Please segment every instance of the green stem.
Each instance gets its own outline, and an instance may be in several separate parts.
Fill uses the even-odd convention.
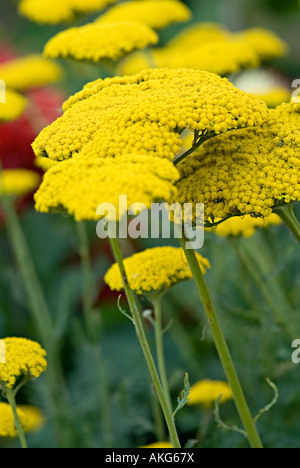
[[[17,262],[27,295],[29,303],[29,309],[43,345],[47,351],[49,365],[47,375],[50,384],[51,398],[50,404],[56,417],[56,430],[64,444],[68,444],[71,434],[74,434],[74,425],[71,420],[72,411],[69,395],[66,386],[59,356],[55,344],[52,339],[53,324],[51,316],[41,288],[40,284],[28,247],[14,204],[14,199],[10,197],[3,197],[1,201],[9,237]],[[63,419],[69,424],[68,429],[62,427],[62,423]]]
[[[163,336],[162,321],[161,298],[156,299],[152,301],[154,307],[155,321],[155,332],[156,352],[157,356],[158,368],[160,378],[166,401],[167,401],[170,413],[172,410],[172,404],[171,402],[169,385],[167,376],[165,360],[164,351]]]
[[[198,149],[206,142],[215,137],[217,135],[214,133],[209,133],[205,135],[200,137],[198,140],[195,137],[195,141],[193,145],[190,149],[173,161],[174,165],[176,166],[189,156],[195,152]]]
[[[77,228],[81,261],[83,281],[82,280],[83,312],[87,337],[90,343],[97,368],[99,374],[98,378],[100,390],[103,396],[103,400],[101,403],[101,414],[103,426],[103,437],[106,448],[111,448],[113,445],[113,432],[110,408],[110,392],[107,373],[106,366],[102,351],[97,334],[97,326],[95,328],[93,306],[93,282],[94,284],[93,277],[89,242],[86,223],[82,222],[76,224]]]
[[[250,245],[249,248],[239,239],[233,239],[233,244],[243,265],[250,275],[261,293],[273,314],[276,320],[277,324],[283,328],[292,341],[298,336],[297,329],[297,325],[292,318],[292,312],[289,305],[281,293],[280,285],[270,283],[265,280],[271,269],[266,264],[267,261],[263,252],[258,251],[256,247]],[[247,243],[252,240],[247,239]]]
[[[141,308],[135,293],[131,290],[126,273],[122,255],[119,246],[118,240],[114,238],[109,238],[115,259],[119,267],[123,282],[124,288],[129,306],[131,311],[138,339],[140,343],[153,383],[164,415],[171,439],[174,448],[179,448],[181,447],[172,414],[169,410],[168,402],[166,400],[164,393],[156,368],[145,333],[140,313]]]
[[[289,205],[286,205],[281,207],[277,207],[277,208],[273,210],[277,215],[281,217],[281,218],[290,230],[294,235],[300,244],[300,224],[298,220],[295,215],[292,204]]]
[[[194,250],[185,249],[185,239],[182,239],[182,244],[185,254],[193,275],[203,306],[211,327],[216,347],[227,378],[232,390],[237,409],[247,434],[249,442],[252,448],[263,448],[261,441],[246,401],[234,364],[228,347],[220,325],[219,320],[202,273],[201,269]]]
[[[160,404],[154,387],[152,383],[151,385],[151,398],[152,408],[155,426],[155,432],[157,441],[164,441],[166,436],[165,431],[165,425],[163,416]]]
[[[17,407],[15,397],[15,395],[12,389],[6,388],[4,393],[12,409],[14,417],[15,427],[16,427],[21,446],[24,450],[28,448],[22,426],[19,415],[17,411]]]

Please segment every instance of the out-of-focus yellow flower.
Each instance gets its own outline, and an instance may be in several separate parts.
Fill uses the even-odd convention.
[[[18,196],[25,195],[35,190],[38,186],[40,182],[40,176],[36,172],[24,169],[5,169],[0,172],[0,198],[4,195],[13,196]]]
[[[219,224],[216,228],[210,229],[210,231],[215,232],[218,236],[223,237],[227,237],[232,236],[237,237],[241,236],[247,238],[253,236],[258,229],[267,228],[273,225],[278,225],[282,223],[281,218],[275,214],[273,214],[268,217],[264,219],[262,218],[254,218],[248,215],[243,217],[233,217]]]
[[[96,159],[88,157],[76,157],[60,163],[47,172],[41,185],[35,196],[37,212],[49,212],[60,208],[64,209],[78,221],[85,220],[99,220],[101,216],[97,212],[98,205],[102,203],[110,203],[116,208],[117,221],[125,214],[130,206],[135,203],[142,203],[150,208],[152,202],[167,201],[174,195],[174,185],[179,176],[178,172],[171,162],[162,158],[138,155],[132,156],[127,155],[117,158]],[[119,195],[127,195],[127,205],[119,207]]]
[[[233,395],[232,391],[230,387],[226,382],[209,380],[201,380],[191,386],[187,404],[190,405],[201,405],[205,407],[209,407],[213,405],[218,399],[220,396],[220,403],[222,404],[229,400],[233,400]]]
[[[234,216],[250,215],[265,218],[272,214],[272,210],[277,206],[295,202],[300,200],[300,136],[299,132],[300,118],[300,106],[292,103],[285,103],[270,111],[268,119],[259,127],[226,134],[217,137],[204,144],[192,157],[186,159],[184,164],[178,166],[182,176],[177,185],[178,194],[174,201],[182,203],[205,203],[205,219],[207,227],[216,220]]]
[[[27,104],[27,100],[22,95],[11,90],[7,89],[5,92],[5,97],[6,103],[0,102],[0,123],[5,122],[17,120],[23,113],[25,109]]]
[[[278,76],[272,72],[262,69],[256,70],[247,70],[240,74],[233,80],[233,84],[240,89],[246,92],[254,94],[264,100],[268,107],[273,108],[285,102],[289,102],[291,99],[291,90],[282,85],[282,80],[280,76]]]
[[[147,25],[154,29],[161,29],[173,23],[187,21],[191,18],[192,14],[188,7],[178,0],[145,0],[141,1],[131,1],[114,6],[96,20],[100,23],[110,23],[122,21],[139,22]]]
[[[123,260],[128,279],[130,288],[140,295],[144,294],[159,293],[163,293],[173,285],[192,278],[192,274],[188,265],[184,259],[184,254],[182,249],[173,247],[159,247],[146,250]],[[104,278],[111,290],[119,291],[123,290],[123,282],[118,265],[114,264],[108,271]],[[209,261],[197,253],[197,259],[204,275],[210,266]]]
[[[139,447],[142,448],[149,448],[153,449],[166,448],[173,448],[173,445],[169,442],[164,441],[162,442],[158,442],[150,444],[149,444],[145,446]]]
[[[34,162],[35,166],[45,172],[46,172],[57,164],[57,162],[49,159],[47,158],[35,157]]]
[[[124,60],[120,67],[123,74],[135,74],[144,69],[156,66],[162,68],[189,68],[205,70],[224,76],[249,68],[259,67],[263,61],[280,57],[286,53],[287,47],[283,41],[270,31],[262,29],[252,29],[236,33],[231,33],[221,26],[203,23],[205,24],[194,25],[182,31],[164,47],[154,49],[146,55],[142,53],[136,53]]]
[[[30,55],[25,57],[19,58],[0,64],[0,76],[8,88],[14,89],[20,91],[35,87],[41,86],[58,81],[62,76],[62,68],[52,61],[45,58],[37,54],[35,55]]]
[[[89,13],[100,10],[110,4],[114,3],[115,0],[21,0],[19,4],[19,13],[31,20],[38,23],[55,24],[74,21],[79,14]]]
[[[4,338],[5,347],[6,363],[0,363],[0,387],[2,386],[12,388],[21,376],[33,378],[37,378],[47,369],[46,352],[38,343],[24,338]]]
[[[158,43],[158,35],[146,25],[138,23],[128,22],[120,22],[118,23],[101,24],[93,23],[75,28],[71,28],[60,33],[51,39],[46,45],[44,53],[48,58],[70,58],[79,61],[86,61],[99,62],[104,59],[117,60],[135,49],[141,49]]]
[[[182,70],[156,69],[143,72],[136,76],[111,78],[90,83],[64,104],[64,115],[43,130],[33,144],[34,153],[38,156],[46,156],[54,160],[66,159],[77,154],[98,158],[110,156],[115,157],[124,154],[144,154],[172,159],[179,153],[182,145],[180,135],[184,129],[196,130],[200,136],[209,132],[217,134],[244,127],[260,124],[266,116],[268,110],[265,104],[257,98],[244,93],[236,88],[227,80],[206,72],[182,69]]]
[[[44,419],[42,413],[37,407],[21,405],[22,406],[17,406],[17,410],[21,423],[24,433],[38,430],[42,427]],[[17,437],[17,431],[15,427],[14,417],[13,412],[9,404],[0,401],[0,437],[8,437],[10,438]]]

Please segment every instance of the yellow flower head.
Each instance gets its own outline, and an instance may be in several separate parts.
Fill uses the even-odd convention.
[[[225,219],[231,216],[242,216],[247,214],[257,217],[268,217],[276,206],[294,202],[300,200],[300,136],[299,132],[300,118],[299,105],[283,104],[270,112],[269,117],[262,126],[219,136],[204,144],[194,156],[179,165],[182,176],[181,180],[177,183],[178,193],[176,201],[182,203],[205,203],[205,218],[208,226],[217,219]]]
[[[125,259],[124,264],[130,286],[138,295],[156,293],[162,293],[172,286],[178,283],[192,278],[192,274],[186,260],[182,249],[173,247],[158,247],[143,251]],[[121,291],[123,288],[122,278],[117,264],[114,264],[108,271],[104,279],[111,290]],[[209,261],[197,253],[198,262],[204,274],[210,266]]]
[[[205,407],[211,407],[221,396],[220,403],[222,404],[229,400],[232,400],[233,398],[232,390],[226,382],[209,380],[202,380],[191,386],[189,397],[188,405],[201,405]]]
[[[283,56],[288,52],[288,48],[285,42],[280,39],[277,35],[270,31],[266,29],[262,28],[252,28],[239,33],[239,35],[243,41],[244,40],[254,49],[258,56],[262,60],[269,60],[278,58]]]
[[[35,156],[34,162],[35,166],[45,172],[46,172],[57,164],[59,163],[57,162],[46,158],[36,157]]]
[[[254,218],[248,215],[244,217],[233,217],[223,222],[216,227],[211,230],[219,236],[222,237],[234,236],[235,237],[243,236],[242,237],[248,238],[254,235],[257,229],[267,228],[273,225],[278,225],[282,222],[279,216],[273,214],[268,217],[264,219],[262,218]]]
[[[192,14],[188,7],[178,0],[146,0],[142,1],[131,1],[114,6],[96,20],[100,23],[110,23],[122,21],[139,22],[147,25],[154,29],[161,29],[173,23],[187,21],[191,18]]]
[[[162,158],[147,156],[126,156],[116,158],[96,159],[89,157],[76,157],[58,164],[47,172],[41,185],[35,196],[37,211],[48,212],[63,208],[78,221],[85,220],[99,220],[101,215],[97,214],[97,206],[102,203],[111,203],[116,209],[117,219],[121,218],[133,203],[144,203],[149,209],[152,202],[167,201],[175,194],[174,183],[180,176],[171,162]],[[128,206],[122,206],[119,212],[119,195],[127,195]]]
[[[0,123],[5,122],[17,120],[23,113],[27,104],[27,99],[20,94],[10,90],[6,90],[5,95],[6,103],[0,102]]]
[[[20,419],[23,430],[25,433],[34,430],[39,430],[43,422],[43,417],[41,412],[38,408],[30,406],[21,405],[17,407],[17,411]],[[14,421],[14,416],[11,408],[9,404],[0,401],[0,437],[8,437],[10,438],[17,437],[17,432]]]
[[[0,198],[4,195],[8,195],[19,196],[28,194],[36,189],[40,182],[40,176],[36,172],[24,169],[5,169],[0,172]]]
[[[57,64],[39,55],[30,55],[25,57],[15,59],[0,65],[0,77],[5,82],[7,87],[13,89],[21,91],[31,88],[46,85],[58,81],[62,76],[62,70]]]
[[[2,340],[5,344],[5,363],[0,363],[0,386],[11,388],[14,386],[19,377],[23,376],[33,378],[37,378],[47,369],[46,351],[36,342],[23,338],[6,338]]]
[[[158,67],[179,68],[189,68],[205,70],[224,76],[248,68],[259,67],[263,61],[279,57],[285,54],[287,48],[283,41],[271,32],[261,29],[247,30],[240,33],[231,33],[221,26],[205,23],[201,23],[187,28],[182,31],[165,46],[152,50],[152,58],[141,53],[137,53],[127,58],[121,66],[122,74],[134,74],[152,66],[154,62]]]
[[[43,130],[33,144],[33,148],[37,156],[47,156],[55,161],[68,158],[79,152],[96,157],[117,156],[125,153],[158,155],[171,159],[179,152],[182,144],[180,135],[185,128],[198,131],[200,135],[207,132],[220,133],[239,128],[260,124],[266,116],[267,108],[262,101],[237,89],[227,80],[206,72],[182,69],[175,70],[161,69],[153,69],[135,76],[110,78],[90,83],[81,91],[67,101],[64,106],[64,114],[51,125]]]
[[[76,28],[71,28],[60,33],[53,37],[46,45],[44,52],[45,56],[52,58],[70,58],[79,61],[86,61],[99,62],[104,59],[117,60],[135,49],[142,49],[158,42],[158,37],[156,33],[146,25],[138,23],[128,22],[120,22],[118,23],[100,24],[92,23]]]
[[[287,103],[290,101],[291,97],[291,91],[286,88],[281,86],[277,86],[264,93],[257,93],[257,96],[261,98],[266,104],[269,108],[274,108],[281,104],[285,102]]]
[[[19,13],[31,20],[38,23],[58,24],[58,23],[74,21],[79,14],[89,13],[100,10],[116,0],[21,0],[19,4]]]
[[[166,448],[174,448],[172,444],[170,442],[164,441],[162,442],[158,442],[146,445],[147,446],[143,446],[140,448],[149,448],[153,449]]]

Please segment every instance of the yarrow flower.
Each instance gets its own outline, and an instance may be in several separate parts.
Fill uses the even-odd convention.
[[[233,400],[233,395],[232,391],[230,387],[226,382],[210,380],[201,380],[191,386],[189,397],[188,405],[201,405],[208,408],[214,404],[220,396],[220,403],[222,404],[229,400]]]
[[[62,70],[60,66],[53,62],[37,54],[11,60],[0,65],[0,77],[5,83],[7,87],[19,91],[27,90],[27,89],[53,83],[59,80],[62,76]]]
[[[165,448],[174,448],[172,444],[170,442],[164,441],[162,442],[157,442],[149,444],[145,446],[139,447],[142,448],[150,448],[154,449]]]
[[[275,214],[273,214],[268,217],[264,219],[262,218],[254,218],[248,215],[244,217],[233,217],[227,220],[216,226],[217,227],[210,230],[221,237],[227,237],[232,236],[237,237],[241,236],[247,238],[253,236],[258,229],[267,228],[273,225],[278,225],[282,223],[282,222],[279,216]]]
[[[181,32],[164,47],[153,49],[150,57],[141,53],[137,53],[125,60],[121,66],[122,74],[135,74],[155,63],[158,67],[179,68],[189,68],[205,70],[223,76],[234,73],[246,68],[257,68],[263,61],[281,57],[286,53],[287,48],[284,42],[271,32],[263,29],[252,29],[237,33],[231,33],[221,26],[212,25],[204,23],[190,27]]]
[[[6,361],[5,363],[0,363],[0,388],[6,388],[4,387],[12,388],[20,377],[38,378],[47,368],[46,351],[36,342],[23,338],[5,338],[4,340]]]
[[[31,406],[19,405],[21,406],[17,406],[17,412],[19,416],[24,433],[28,432],[33,431],[40,429],[43,424],[44,420],[43,416],[39,408]],[[18,434],[15,425],[14,417],[12,409],[9,404],[0,401],[0,437],[7,437],[12,438],[17,437]]]
[[[133,203],[142,203],[149,208],[154,201],[168,201],[174,194],[174,185],[179,176],[178,172],[171,162],[158,157],[135,155],[127,155],[118,158],[96,159],[89,157],[75,157],[69,160],[59,163],[47,172],[39,189],[35,195],[36,207],[37,211],[46,212],[63,209],[75,217],[76,221],[87,220],[99,220],[101,216],[97,212],[97,207],[102,203],[111,203],[116,209],[117,221],[121,218]],[[119,210],[119,198],[122,194],[127,195],[128,204]]]
[[[237,89],[227,80],[206,72],[191,70],[176,70],[156,69],[143,72],[137,76],[109,78],[90,83],[64,104],[64,115],[51,125],[43,130],[33,144],[35,155],[56,160],[66,159],[78,153],[97,158],[110,156],[114,157],[124,154],[149,154],[154,156],[158,153],[162,157],[172,159],[180,150],[182,143],[180,135],[185,128],[198,132],[199,136],[208,133],[217,134],[239,128],[261,124],[267,113],[267,107],[262,101]]]
[[[124,260],[124,264],[128,279],[130,288],[140,295],[145,294],[158,293],[162,293],[172,286],[178,283],[192,278],[192,273],[187,263],[184,259],[184,254],[182,249],[173,247],[156,247],[136,254]],[[108,271],[104,279],[112,291],[113,290],[119,291],[123,290],[123,284],[122,279],[118,265],[114,264]],[[210,266],[209,261],[197,253],[197,258],[203,274]]]
[[[5,169],[0,172],[0,198],[5,195],[12,196],[18,196],[25,195],[29,193],[34,191],[38,186],[40,182],[40,177],[38,173],[25,169]]]
[[[22,95],[11,90],[7,89],[6,92],[6,103],[0,103],[0,123],[5,122],[13,121],[18,119],[23,113],[25,109],[27,104],[27,100]]]
[[[268,119],[259,127],[232,132],[228,135],[221,135],[206,143],[194,155],[178,166],[182,176],[177,185],[178,191],[177,202],[184,203],[205,203],[205,216],[207,227],[217,219],[225,219],[232,216],[242,216],[248,214],[255,217],[267,218],[277,206],[292,203],[300,200],[300,160],[299,156],[300,138],[299,132],[300,116],[300,106],[292,103],[285,103],[270,111]]]
[[[121,21],[139,22],[147,25],[154,29],[161,29],[173,23],[187,21],[191,18],[192,14],[188,7],[178,0],[146,0],[142,1],[131,1],[114,6],[96,20],[100,23],[111,23]]]
[[[58,23],[74,21],[79,14],[89,13],[97,11],[102,9],[110,4],[114,3],[115,0],[21,0],[19,4],[19,13],[23,15],[29,19],[38,23],[58,24]]]
[[[151,45],[157,44],[159,38],[155,32],[146,25],[132,22],[120,22],[116,23],[102,24],[93,23],[83,26],[66,30],[56,35],[47,43],[44,51],[44,55],[50,58],[70,58],[79,61],[86,61],[99,62],[104,59],[109,59],[115,61],[132,51],[136,49],[142,49]]]
[[[272,72],[261,69],[256,70],[248,70],[240,74],[233,80],[233,84],[240,89],[249,93],[254,94],[264,100],[268,107],[272,108],[276,107],[284,102],[289,102],[291,99],[291,90],[282,85],[282,80],[280,76],[278,76]]]

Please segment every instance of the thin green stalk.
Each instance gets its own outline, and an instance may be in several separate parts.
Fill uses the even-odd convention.
[[[241,261],[261,293],[273,314],[277,322],[291,339],[293,341],[298,335],[296,321],[292,319],[292,312],[289,305],[281,293],[280,286],[266,281],[266,277],[270,273],[264,253],[259,251],[255,248],[249,248],[239,239],[233,239],[233,245],[236,250]]]
[[[165,431],[165,427],[164,420],[160,404],[155,389],[151,383],[151,397],[152,409],[155,426],[155,432],[157,441],[164,441],[166,436]]]
[[[200,267],[194,250],[186,249],[185,245],[186,240],[182,238],[182,246],[185,252],[186,257],[190,267],[208,320],[210,324],[216,347],[228,381],[231,387],[233,393],[236,406],[242,422],[246,431],[249,442],[252,448],[263,448],[261,440],[247,404],[236,370],[217,315]]]
[[[74,433],[74,425],[72,422],[72,409],[62,370],[61,363],[55,344],[52,339],[52,335],[53,325],[51,316],[41,288],[40,284],[28,247],[14,204],[14,199],[10,197],[3,197],[1,202],[4,213],[6,225],[10,240],[17,262],[27,295],[29,303],[29,309],[43,345],[47,349],[48,363],[48,368],[47,377],[49,380],[50,391],[51,395],[50,402],[53,411],[56,416],[56,430],[64,444],[67,444]],[[63,417],[68,423],[68,430],[62,426]]]
[[[277,215],[279,215],[284,222],[290,230],[294,235],[300,244],[300,224],[298,220],[295,215],[292,204],[289,205],[287,205],[279,207],[273,210]]]
[[[217,135],[214,133],[209,133],[206,135],[200,136],[198,140],[197,141],[196,134],[195,132],[195,140],[193,145],[190,149],[173,161],[174,165],[176,166],[189,156],[195,152],[198,149],[206,142],[215,137]]]
[[[164,349],[163,336],[162,321],[161,298],[156,299],[152,301],[154,308],[155,321],[154,325],[155,333],[156,351],[157,357],[158,369],[160,378],[166,401],[167,401],[170,413],[172,410],[172,405],[171,401],[169,385],[167,375],[165,360]]]
[[[83,311],[87,338],[90,343],[97,368],[99,384],[100,389],[103,396],[103,400],[100,405],[100,409],[102,418],[103,434],[104,443],[106,448],[111,448],[113,445],[113,432],[110,408],[110,393],[106,365],[97,334],[97,329],[94,325],[94,318],[93,303],[94,291],[92,267],[90,253],[90,248],[86,223],[82,222],[76,224],[78,235],[83,280],[82,281]]]
[[[14,417],[15,427],[16,427],[21,446],[24,450],[28,448],[24,433],[20,419],[19,415],[17,411],[17,407],[15,398],[15,394],[12,389],[6,388],[4,393],[12,409]]]
[[[174,448],[179,448],[181,447],[178,436],[173,417],[169,410],[168,402],[166,400],[164,393],[156,368],[145,333],[140,313],[141,309],[137,298],[135,294],[130,288],[124,265],[123,259],[118,241],[118,239],[110,238],[111,247],[116,261],[119,267],[123,282],[124,288],[129,306],[131,311],[138,339],[140,343],[153,383],[166,421],[172,443]]]

